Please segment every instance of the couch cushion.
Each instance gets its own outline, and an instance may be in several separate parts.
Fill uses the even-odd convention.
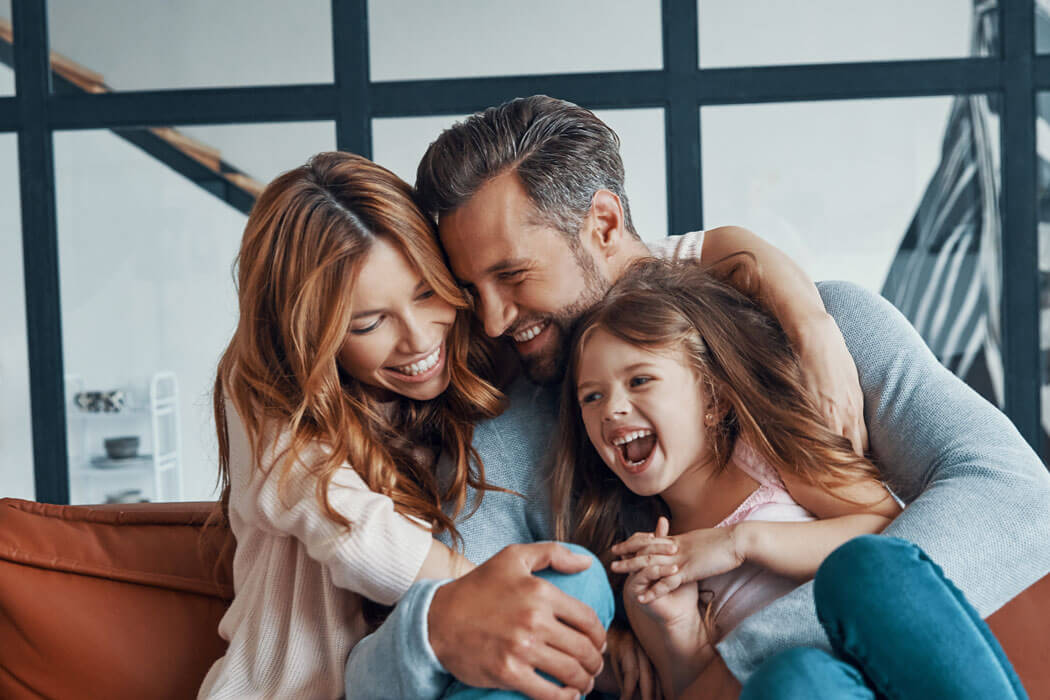
[[[0,670],[0,698],[44,697],[193,698],[205,672],[226,647],[217,633],[218,622],[232,598],[231,551],[218,556],[229,531],[219,527],[201,536],[201,528],[213,504],[154,504],[80,507],[54,506],[0,498]]]

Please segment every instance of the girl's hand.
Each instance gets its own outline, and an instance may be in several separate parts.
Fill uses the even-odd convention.
[[[611,668],[618,687],[620,697],[630,700],[637,698],[644,700],[660,700],[662,696],[657,673],[645,651],[631,630],[609,628],[607,635],[608,652]]]
[[[699,608],[699,588],[697,583],[685,583],[669,593],[646,603],[639,602],[638,591],[647,589],[653,580],[659,578],[661,573],[647,568],[634,573],[628,579],[624,588],[624,600],[625,610],[635,636],[657,669],[660,685],[667,697],[677,697],[699,674],[710,659],[710,644]]]
[[[630,574],[629,581],[633,582],[633,594],[638,596],[639,603],[647,604],[675,590],[684,583],[692,583],[736,568],[744,562],[745,556],[734,536],[735,527],[711,528],[695,530],[675,536],[668,536],[669,522],[661,516],[654,533],[636,533],[627,540],[611,547],[612,553],[622,558],[611,563],[612,572]],[[625,584],[625,597],[629,591]]]

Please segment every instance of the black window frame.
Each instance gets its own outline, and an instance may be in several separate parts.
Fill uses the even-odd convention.
[[[36,501],[68,504],[69,491],[53,146],[53,134],[59,130],[334,120],[337,148],[372,156],[372,118],[466,114],[524,94],[546,93],[592,108],[664,108],[669,232],[682,232],[703,227],[700,107],[718,105],[997,93],[1001,100],[1003,275],[1002,304],[1005,411],[1031,446],[1041,444],[1040,405],[1039,291],[1037,217],[1036,92],[1050,89],[1050,56],[1035,55],[1035,0],[1000,0],[1000,48],[996,57],[890,61],[709,69],[698,66],[698,0],[662,0],[663,69],[653,70],[374,82],[369,75],[367,0],[331,0],[334,82],[324,84],[119,92],[106,94],[52,94],[46,0],[12,0],[16,95],[0,98],[0,132],[17,132],[32,430]]]

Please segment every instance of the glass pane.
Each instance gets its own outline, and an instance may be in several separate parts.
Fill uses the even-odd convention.
[[[35,498],[29,392],[29,384],[21,229],[17,137],[13,134],[0,134],[0,295],[5,301],[0,307],[0,352],[0,466],[0,497]]]
[[[300,0],[294,3],[268,2],[262,11],[257,0],[226,0],[214,3],[208,0],[142,0],[130,3],[123,0],[49,0],[48,8],[51,48],[53,69],[62,79],[88,91],[137,90],[333,82],[330,0]]]
[[[14,64],[13,55],[13,31],[11,7],[11,0],[0,0],[0,96],[10,96],[15,94],[15,90],[13,68]]]
[[[635,226],[641,236],[648,240],[667,236],[667,198],[664,134],[664,113],[662,109],[645,109],[599,110],[595,113],[621,137],[621,151],[627,176],[625,184]],[[410,183],[414,183],[418,161],[431,142],[446,128],[463,119],[465,115],[432,117],[392,118],[373,120],[373,151],[376,161]]]
[[[1040,344],[1042,359],[1041,398],[1041,421],[1043,428],[1043,441],[1041,453],[1044,461],[1050,461],[1050,92],[1037,93],[1037,128],[1038,178],[1037,201],[1040,286]]]
[[[918,329],[939,359],[992,401],[1002,406],[1003,388],[999,307],[1001,281],[1000,248],[998,118],[985,96],[823,102],[704,108],[701,114],[705,225],[736,223],[751,228],[795,259],[815,279],[846,279],[883,294],[898,306]]]
[[[1050,52],[1050,0],[1036,0],[1035,5],[1035,40],[1037,53],[1046,53]]]
[[[698,0],[699,30],[699,63],[703,68],[722,67],[962,57],[970,55],[974,5],[970,0],[884,0],[880,3],[861,0],[813,0],[803,3],[790,3],[771,0],[740,2],[736,0]],[[996,15],[995,3],[979,3],[983,17]]]
[[[526,3],[510,0],[444,0],[425,2],[414,0],[369,0],[368,13],[371,77],[374,81],[654,69],[662,68],[661,21],[660,3],[655,0],[573,0],[536,0]]]
[[[184,131],[84,131],[56,133],[55,142],[59,243],[72,503],[114,500],[207,500],[215,497],[216,451],[209,395],[218,359],[238,318],[231,268],[255,190],[278,172],[304,162],[311,153],[334,148],[333,124],[226,126],[208,133],[218,139],[206,145],[192,140]],[[228,180],[211,168],[230,169],[254,138],[254,150],[264,154],[280,143],[280,150],[247,164],[257,181],[247,174]],[[213,148],[224,137],[236,146],[228,151]],[[135,441],[106,445],[107,438],[139,438]]]

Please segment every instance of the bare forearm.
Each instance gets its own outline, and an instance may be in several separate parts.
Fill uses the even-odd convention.
[[[874,514],[862,513],[808,522],[779,522],[745,521],[735,525],[733,535],[742,558],[782,575],[801,581],[812,579],[820,565],[829,554],[842,544],[856,536],[881,532],[890,523],[890,518]]]
[[[725,663],[719,655],[715,654],[695,681],[686,688],[679,697],[683,700],[734,700],[740,696],[741,686],[739,682],[732,674]]]
[[[433,540],[429,551],[419,572],[416,577],[416,581],[427,579],[438,579],[457,578],[476,568],[474,564],[463,556],[437,540]]]
[[[746,252],[754,256],[757,285],[742,285],[743,280],[730,276],[726,278],[727,283],[748,287],[740,291],[758,296],[775,316],[796,347],[805,340],[811,323],[824,321],[827,317],[823,302],[813,281],[790,257],[749,230],[736,226],[722,226],[705,232],[701,261],[707,264],[714,264],[736,253]]]

